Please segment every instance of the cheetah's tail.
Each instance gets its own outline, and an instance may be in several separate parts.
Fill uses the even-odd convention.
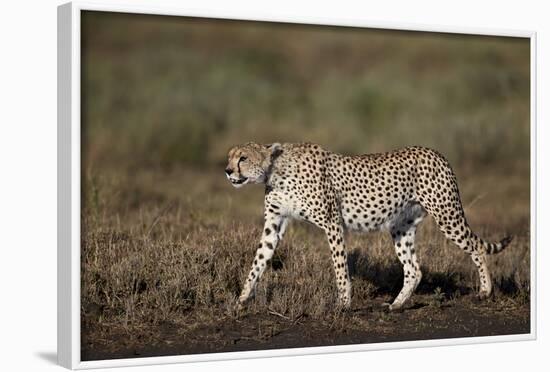
[[[483,247],[484,247],[487,254],[495,254],[500,252],[506,248],[510,243],[513,239],[513,236],[507,236],[497,243],[489,243],[485,241],[482,241]]]

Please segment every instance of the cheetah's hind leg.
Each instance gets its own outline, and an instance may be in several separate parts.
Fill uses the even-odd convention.
[[[396,253],[403,266],[404,279],[402,289],[393,302],[389,307],[390,310],[397,310],[402,308],[412,295],[420,282],[422,275],[415,249],[415,237],[418,224],[422,221],[426,214],[423,208],[418,204],[413,204],[408,207],[397,220],[390,229]]]

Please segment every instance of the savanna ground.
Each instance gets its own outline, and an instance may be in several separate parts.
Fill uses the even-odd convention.
[[[520,39],[295,26],[86,12],[83,17],[82,188],[82,360],[326,345],[525,333],[530,331],[529,41]],[[477,301],[478,276],[470,258],[444,238],[430,218],[421,225],[417,243],[424,278],[408,306],[403,312],[388,313],[381,303],[390,301],[401,289],[403,274],[387,233],[349,234],[346,239],[353,285],[352,310],[343,313],[336,307],[336,291],[328,246],[322,233],[309,225],[293,222],[259,285],[255,298],[244,310],[236,307],[236,298],[250,266],[262,227],[263,188],[255,185],[235,191],[223,174],[226,152],[230,145],[249,141],[316,142],[333,151],[352,153],[385,151],[409,144],[433,147],[449,158],[457,175],[467,218],[477,234],[493,242],[510,233],[516,237],[510,247],[489,259],[495,290],[492,299]]]

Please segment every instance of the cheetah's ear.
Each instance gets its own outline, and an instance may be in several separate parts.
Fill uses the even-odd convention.
[[[266,147],[269,151],[270,150],[272,156],[278,156],[282,151],[282,147],[280,143],[274,143],[270,144],[267,144]]]

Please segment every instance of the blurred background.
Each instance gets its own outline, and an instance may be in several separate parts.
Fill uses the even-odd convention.
[[[501,300],[518,306],[522,315],[513,316],[529,322],[530,212],[530,48],[529,39],[304,25],[97,12],[86,12],[82,15],[82,267],[83,350],[93,350],[98,341],[112,339],[117,326],[133,336],[164,321],[180,322],[181,333],[190,324],[221,321],[230,311],[252,257],[261,230],[263,211],[263,187],[251,186],[236,191],[225,179],[226,153],[231,146],[246,142],[315,142],[334,152],[353,154],[389,151],[403,146],[418,145],[432,147],[446,156],[455,170],[467,218],[475,232],[489,240],[498,240],[508,233],[517,236],[512,248],[490,260],[498,293],[506,295]],[[302,224],[293,224],[274,260],[280,262],[261,284],[267,294],[258,297],[258,312],[268,306],[283,314],[308,313],[321,319],[332,312],[333,281],[328,250],[317,249],[325,243],[323,234]],[[419,247],[425,284],[418,292],[431,293],[442,289],[448,298],[475,290],[477,274],[469,258],[446,241],[430,221],[419,232]],[[359,257],[351,267],[357,301],[383,295],[389,300],[401,288],[402,271],[385,234],[347,239],[351,257]],[[314,295],[305,283],[317,283]]]
[[[405,145],[423,145],[437,148],[457,167],[499,166],[511,171],[529,166],[529,43],[527,39],[331,27],[128,14],[85,12],[82,21],[82,78],[84,143],[89,167],[106,163],[120,166],[168,168],[186,166],[218,166],[231,145],[249,141],[316,142],[333,151],[355,153],[386,151]]]

